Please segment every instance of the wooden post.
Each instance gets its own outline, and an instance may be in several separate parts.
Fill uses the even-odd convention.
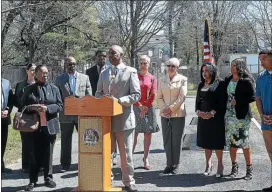
[[[122,107],[117,100],[110,97],[102,97],[100,100],[92,96],[85,96],[81,98],[76,98],[73,96],[65,98],[65,115],[78,115],[79,128],[78,135],[78,187],[73,191],[122,191],[122,188],[111,188],[111,139],[110,135],[111,129],[111,117],[117,115],[122,114]]]

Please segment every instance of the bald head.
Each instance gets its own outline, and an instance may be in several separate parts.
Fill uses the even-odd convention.
[[[124,53],[124,52],[122,48],[123,47],[121,47],[117,45],[113,45],[110,49],[110,52],[112,50],[117,52],[121,54],[122,56]]]
[[[124,52],[122,48],[123,47],[121,47],[117,45],[113,45],[109,50],[109,60],[111,64],[115,66],[121,63],[122,63],[122,59]]]
[[[66,59],[65,57],[65,62],[71,62],[76,63],[76,61],[74,57],[70,56],[69,55]]]
[[[75,72],[76,62],[75,58],[71,56],[70,56],[66,58],[65,61],[65,66],[67,70],[68,73],[74,73]]]

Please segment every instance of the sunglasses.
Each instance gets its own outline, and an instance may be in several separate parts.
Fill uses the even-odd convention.
[[[68,63],[69,66],[72,66],[77,64],[74,62]]]
[[[167,65],[168,68],[172,67],[170,68],[176,68],[176,66],[174,65]]]

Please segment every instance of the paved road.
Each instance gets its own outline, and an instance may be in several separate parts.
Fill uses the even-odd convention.
[[[250,132],[250,139],[253,153],[252,158],[253,158],[254,178],[250,181],[246,181],[241,178],[245,175],[245,164],[243,154],[238,153],[238,160],[240,167],[239,177],[235,179],[230,179],[224,178],[218,179],[214,176],[216,168],[211,176],[202,176],[205,167],[204,154],[203,150],[198,149],[195,145],[195,136],[196,130],[195,126],[188,125],[194,115],[194,107],[195,97],[188,97],[186,100],[186,107],[188,114],[186,118],[186,124],[184,146],[187,150],[183,150],[181,154],[180,171],[179,175],[162,175],[161,173],[165,166],[166,160],[163,148],[161,131],[153,135],[149,160],[152,166],[152,170],[148,171],[144,170],[142,161],[143,155],[143,135],[139,136],[138,144],[136,148],[136,152],[134,156],[135,174],[136,183],[139,191],[231,191],[235,190],[244,191],[256,191],[266,187],[271,186],[271,166],[264,145],[263,139],[260,131],[256,126],[252,125]],[[57,141],[54,152],[54,178],[57,183],[57,187],[54,191],[69,191],[76,187],[78,182],[77,171],[77,135],[75,132],[74,137],[73,159],[71,171],[64,173],[59,173],[60,145]],[[24,186],[28,184],[28,176],[20,172],[20,162],[9,166],[14,170],[12,174],[7,175],[2,175],[2,191],[17,191],[22,190]],[[120,170],[120,164],[112,168],[115,175],[113,186],[122,186]],[[229,174],[231,167],[228,151],[224,152],[224,161],[225,169],[224,174]],[[51,190],[43,186],[43,177],[41,174],[36,191],[49,191]],[[215,155],[213,155],[213,165],[217,166]]]

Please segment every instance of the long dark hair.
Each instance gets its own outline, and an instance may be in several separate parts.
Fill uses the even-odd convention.
[[[246,64],[245,60],[242,58],[236,58],[238,59],[234,59],[231,63],[231,64],[235,64],[236,66],[236,68],[238,72],[238,76],[242,79],[250,79],[253,83],[254,81],[254,79],[252,75],[249,71]]]
[[[218,78],[217,71],[217,69],[215,65],[208,63],[204,63],[201,67],[200,72],[201,82],[204,83],[205,81],[205,80],[202,75],[202,69],[206,66],[211,76],[211,80],[210,84],[212,84],[215,80],[216,79]]]

